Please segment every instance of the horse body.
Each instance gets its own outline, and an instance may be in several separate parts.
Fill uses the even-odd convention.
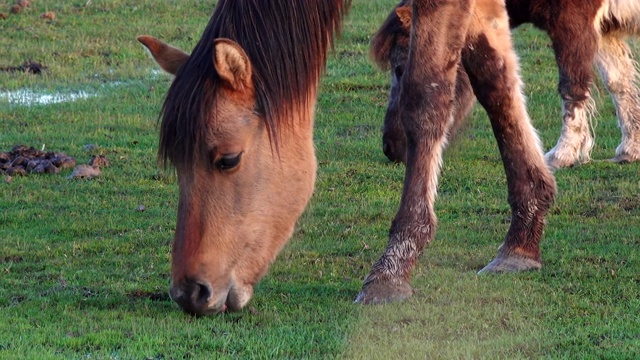
[[[638,75],[631,51],[624,39],[625,36],[640,34],[640,3],[632,0],[507,0],[506,4],[511,28],[529,22],[547,32],[552,42],[559,71],[559,82],[558,89],[563,102],[563,118],[561,135],[555,147],[544,156],[548,164],[552,168],[572,166],[589,160],[594,141],[589,125],[589,117],[594,108],[590,92],[593,82],[593,72],[590,64],[595,63],[603,81],[613,99],[622,136],[621,142],[612,161],[619,162],[640,161],[640,93],[636,85]],[[388,25],[380,28],[373,42],[372,53],[377,62],[385,67],[402,65],[402,53],[408,51],[405,42],[409,35],[409,27],[401,26],[411,14],[401,10],[391,14],[387,20]],[[383,132],[383,150],[392,161],[403,162],[405,142],[398,119],[391,113],[386,117]],[[470,85],[463,80],[459,80],[456,104],[460,110],[455,118],[459,123],[467,114],[474,97],[469,95]],[[394,103],[393,90],[397,81],[392,73],[392,93],[389,104]],[[399,9],[406,9],[408,1],[400,3]]]
[[[290,236],[313,191],[316,166],[312,140],[313,114],[319,80],[332,39],[350,0],[284,1],[220,0],[202,37],[190,55],[147,35],[139,38],[162,68],[176,75],[162,106],[159,152],[160,161],[172,163],[178,172],[179,196],[177,222],[172,251],[170,296],[188,313],[202,315],[241,309],[251,298],[254,284],[258,282]],[[452,103],[458,80],[467,82],[490,117],[505,167],[512,215],[511,225],[496,258],[483,271],[487,272],[520,271],[541,268],[539,244],[546,213],[555,194],[555,182],[545,163],[539,141],[526,113],[516,57],[512,49],[505,6],[501,0],[415,0],[404,76],[399,77],[398,112],[408,145],[405,181],[399,209],[391,227],[387,249],[368,274],[356,302],[377,303],[403,299],[411,295],[410,274],[426,243],[434,237],[436,222],[434,207],[443,149],[454,124]]]

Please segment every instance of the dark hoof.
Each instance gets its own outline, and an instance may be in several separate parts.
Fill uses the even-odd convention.
[[[359,293],[354,302],[366,305],[372,305],[403,301],[412,296],[414,291],[407,281],[395,280],[388,280],[386,281],[373,281],[364,285],[362,291]]]
[[[478,272],[478,274],[495,273],[503,273],[520,272],[534,270],[538,270],[542,268],[541,262],[533,259],[515,255],[504,255],[500,254],[490,263]]]
[[[628,154],[624,153],[622,154],[617,155],[607,161],[620,164],[630,163],[639,160]]]

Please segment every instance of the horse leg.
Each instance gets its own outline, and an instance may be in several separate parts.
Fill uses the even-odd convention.
[[[619,162],[631,162],[640,160],[640,92],[637,87],[638,72],[635,67],[630,48],[624,40],[614,35],[608,35],[601,38],[600,47],[596,55],[596,64],[602,79],[612,97],[616,109],[618,121],[622,135],[622,140],[616,151],[616,156],[610,161]]]
[[[509,272],[539,269],[541,265],[539,242],[544,228],[544,218],[554,198],[555,192],[555,181],[544,160],[541,144],[528,116],[522,91],[522,83],[518,74],[519,68],[518,61],[512,46],[506,11],[499,2],[495,2],[491,7],[487,6],[484,17],[472,22],[467,39],[467,45],[462,51],[462,60],[478,100],[489,116],[501,155],[508,185],[508,200],[512,210],[511,223],[503,244],[500,246],[497,257],[480,272]]]
[[[406,163],[406,138],[399,113],[398,105],[399,99],[400,87],[392,84],[387,111],[385,115],[384,124],[382,129],[383,135],[383,152],[391,162]],[[450,139],[454,137],[459,129],[463,125],[475,102],[475,97],[467,75],[462,64],[459,64],[457,72],[454,97],[453,98],[453,115],[451,118],[452,123],[447,132],[447,138]]]
[[[555,147],[550,150],[545,156],[547,164],[553,169],[572,166],[590,160],[590,152],[594,143],[589,126],[589,117],[593,107],[593,100],[590,93],[590,88],[593,82],[592,64],[596,51],[598,40],[598,35],[593,25],[588,22],[588,16],[573,16],[574,13],[581,13],[580,8],[576,12],[566,11],[567,15],[571,13],[572,19],[558,19],[553,27],[548,32],[552,40],[559,71],[559,92],[563,101],[563,121],[561,135]]]
[[[435,232],[436,218],[433,207],[436,194],[438,178],[446,136],[452,114],[452,100],[461,50],[470,18],[473,0],[415,0],[413,4],[411,43],[406,69],[401,81],[401,92],[398,105],[407,143],[407,162],[403,192],[399,210],[391,226],[387,248],[365,279],[362,290],[355,302],[371,304],[402,300],[412,295],[413,291],[410,285],[410,274],[425,245],[432,239]]]

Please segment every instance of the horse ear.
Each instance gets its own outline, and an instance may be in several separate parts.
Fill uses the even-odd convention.
[[[213,41],[215,50],[214,61],[214,65],[221,79],[230,87],[235,90],[240,91],[244,89],[251,84],[252,71],[250,62],[246,54],[239,44],[229,39],[220,38]]]
[[[190,55],[177,48],[163,42],[151,36],[146,35],[142,35],[137,38],[139,42],[146,46],[155,60],[163,70],[173,75],[175,75],[180,67],[184,64]]]
[[[402,26],[405,30],[410,31],[412,19],[412,11],[411,6],[400,6],[395,9],[396,14],[401,22]]]

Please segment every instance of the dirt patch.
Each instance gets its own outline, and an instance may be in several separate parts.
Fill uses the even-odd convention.
[[[152,292],[137,290],[126,294],[131,299],[148,299],[152,301],[171,301],[169,294],[166,292]]]
[[[21,256],[17,255],[12,255],[14,256],[7,256],[0,258],[0,262],[3,263],[19,263],[23,261],[23,259]]]
[[[17,66],[0,66],[0,72],[22,72],[32,74],[37,74],[35,75],[41,74],[46,71],[47,71],[47,67],[46,67],[41,64],[33,60],[29,60]]]

